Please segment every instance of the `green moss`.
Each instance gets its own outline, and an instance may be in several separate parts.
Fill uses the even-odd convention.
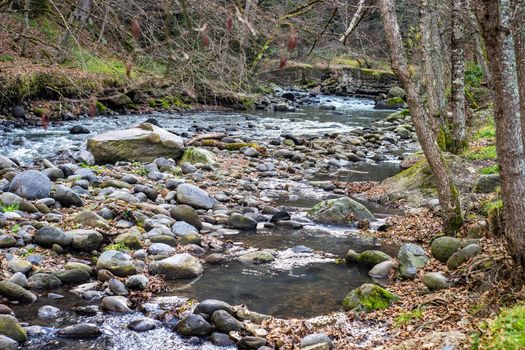
[[[485,167],[478,170],[479,173],[484,175],[497,174],[499,173],[499,165],[497,164],[493,164],[495,165]]]
[[[190,108],[190,104],[189,106],[180,96],[165,96],[161,98],[151,99],[148,100],[148,105],[153,108],[174,109],[172,108],[182,109],[186,109]]]
[[[131,250],[126,244],[121,242],[122,243],[118,243],[106,246],[103,250],[106,251],[112,250],[119,251],[127,251]]]
[[[41,117],[49,113],[49,111],[47,109],[43,108],[35,108],[34,111],[33,111],[36,116]]]
[[[474,140],[491,139],[495,139],[496,135],[494,121],[495,120],[491,119],[490,123],[487,125],[481,128],[474,136]]]
[[[501,199],[499,199],[497,200],[488,202],[483,205],[482,212],[483,215],[488,216],[492,213],[490,212],[495,212],[501,210],[503,207],[503,203]]]
[[[0,54],[0,62],[12,62],[14,59],[11,55],[7,54]]]
[[[4,205],[0,203],[0,211],[4,213],[10,212],[14,212],[20,210],[20,206],[18,203],[14,203],[9,205]]]
[[[409,324],[414,320],[416,320],[422,318],[424,314],[422,309],[420,308],[416,308],[415,310],[404,312],[402,313],[397,317],[394,325],[397,327],[403,326]]]
[[[185,163],[195,164],[198,163],[207,164],[211,165],[215,163],[215,155],[207,150],[194,147],[189,147],[185,149],[183,154],[179,162],[180,164]]]
[[[344,299],[342,305],[345,311],[351,310],[358,311],[370,312],[375,310],[388,308],[391,304],[399,299],[399,297],[383,288],[373,284],[365,284],[351,291]]]
[[[473,349],[500,350],[519,350],[525,348],[525,303],[522,302],[513,307],[502,309],[500,313],[495,319],[482,323],[480,327],[482,333],[474,336],[473,341]]]
[[[466,158],[469,160],[493,160],[497,159],[496,145],[490,145],[488,146],[481,146],[474,148],[472,148],[465,153]]]
[[[102,103],[99,101],[97,101],[96,104],[97,113],[102,114],[106,112],[107,111],[107,107]]]
[[[403,99],[400,97],[390,97],[392,98],[388,98],[385,102],[386,105],[390,107],[393,107],[404,104],[405,103]]]

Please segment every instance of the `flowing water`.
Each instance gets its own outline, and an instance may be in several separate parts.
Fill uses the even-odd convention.
[[[343,256],[349,250],[379,249],[395,256],[397,248],[360,235],[355,228],[317,225],[307,221],[304,214],[306,210],[322,200],[333,197],[323,191],[303,183],[297,192],[271,194],[271,189],[267,191],[272,204],[292,210],[294,218],[307,224],[301,229],[293,230],[280,227],[262,229],[255,233],[241,233],[227,237],[234,242],[241,242],[245,247],[275,250],[277,259],[272,263],[263,265],[248,265],[235,261],[219,266],[207,266],[203,275],[197,279],[171,284],[171,291],[164,296],[180,296],[198,299],[215,298],[235,304],[245,304],[252,310],[282,318],[315,316],[339,310],[341,301],[350,290],[364,283],[373,281],[367,274],[367,270],[356,266],[336,264],[336,258]],[[182,135],[189,135],[202,131],[225,131],[237,136],[256,140],[274,138],[284,133],[321,136],[328,132],[348,132],[385,117],[389,112],[373,110],[373,101],[348,97],[320,96],[293,113],[255,112],[251,114],[206,112],[175,114],[132,115],[90,118],[50,125],[49,129],[33,128],[3,133],[0,139],[0,154],[16,158],[26,164],[43,157],[53,160],[61,153],[72,153],[84,147],[87,138],[100,132],[128,127],[154,117],[162,127]],[[191,345],[164,326],[146,333],[134,333],[125,328],[129,321],[142,315],[110,316],[81,317],[68,310],[72,306],[86,303],[64,290],[65,299],[52,300],[42,296],[37,303],[28,307],[15,307],[18,318],[23,322],[44,327],[24,348],[29,349],[167,349],[215,349],[210,345]],[[335,174],[317,173],[309,181],[380,181],[397,173],[400,165],[394,161],[376,163],[366,162],[356,164]],[[85,321],[100,323],[105,335],[95,340],[69,341],[51,336],[51,329]],[[42,305],[57,305],[62,311],[61,317],[54,321],[41,321],[34,315]],[[363,203],[380,218],[398,213],[396,211],[371,203]],[[91,130],[91,135],[71,135],[68,131],[70,127],[79,123]],[[336,106],[335,110],[320,109],[320,106]],[[299,253],[291,249],[300,246]],[[305,247],[312,250],[300,250]]]

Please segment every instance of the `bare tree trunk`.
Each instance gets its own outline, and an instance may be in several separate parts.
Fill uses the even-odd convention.
[[[441,52],[442,48],[439,43],[435,41],[439,38],[439,34],[435,33],[436,23],[432,23],[437,20],[431,17],[437,16],[436,12],[432,13],[430,6],[430,0],[421,0],[419,3],[420,27],[422,48],[423,70],[423,80],[428,96],[429,111],[432,117],[442,119],[446,113],[445,88],[445,77],[444,60]]]
[[[364,10],[364,8],[365,0],[359,0],[358,7],[347,29],[343,35],[339,38],[340,43],[345,43],[348,37],[352,32],[354,30],[363,14]]]
[[[458,154],[466,148],[467,144],[466,134],[465,99],[465,74],[464,29],[463,12],[465,8],[464,4],[464,0],[453,0],[452,19],[451,61],[452,70],[451,93],[452,104],[451,131],[451,135],[447,149],[454,154]]]
[[[515,51],[517,66],[517,70],[521,109],[520,111],[521,117],[521,124],[523,136],[525,137],[525,0],[516,0],[516,8],[513,26],[513,32],[515,43]],[[525,144],[525,138],[523,143]]]
[[[27,55],[28,46],[29,42],[29,35],[30,27],[29,20],[30,0],[25,0],[24,3],[24,26],[22,32],[23,39],[21,52],[21,56],[26,57]]]
[[[504,208],[505,229],[504,233],[509,251],[516,265],[516,272],[514,276],[517,282],[521,284],[525,281],[525,156],[521,125],[519,90],[513,38],[511,33],[510,14],[510,0],[477,0],[477,14],[486,44],[490,68],[493,76],[493,83],[495,103],[496,145],[500,167],[501,191]]]
[[[458,193],[452,181],[448,170],[437,144],[436,138],[430,127],[428,114],[423,105],[417,86],[414,81],[409,69],[395,10],[395,0],[380,0],[380,9],[383,21],[386,39],[390,48],[393,70],[400,80],[407,94],[407,100],[418,138],[426,158],[432,170],[436,183],[439,200],[442,208],[442,212],[444,219],[444,229],[447,234],[453,234],[463,223]]]

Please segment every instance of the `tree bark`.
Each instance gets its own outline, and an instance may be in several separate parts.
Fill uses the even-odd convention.
[[[345,43],[349,35],[350,35],[357,25],[363,14],[364,10],[364,8],[365,0],[359,0],[358,7],[347,29],[343,35],[339,38],[340,43]]]
[[[421,42],[423,74],[423,82],[428,95],[428,99],[429,111],[432,117],[442,119],[446,113],[445,88],[445,77],[444,60],[441,52],[442,48],[439,42],[439,33],[435,33],[437,25],[435,22],[437,19],[432,17],[438,16],[436,12],[432,13],[430,6],[430,0],[421,0],[419,3]]]
[[[451,135],[447,149],[454,154],[460,154],[467,146],[466,134],[465,99],[465,58],[464,45],[465,41],[464,34],[464,29],[463,12],[465,8],[464,0],[453,0],[452,17],[451,55],[452,76],[451,87],[452,112],[451,123]]]
[[[24,21],[22,33],[23,40],[22,43],[21,56],[26,57],[27,55],[29,40],[29,33],[30,29],[29,16],[30,4],[30,0],[25,0],[24,3]]]
[[[511,32],[510,13],[510,0],[477,0],[477,15],[481,26],[487,49],[489,64],[493,78],[493,86],[495,98],[495,104],[496,146],[500,168],[501,194],[504,207],[505,235],[508,250],[516,265],[515,281],[522,285],[525,281],[525,158],[521,120],[520,104],[516,63],[513,37]]]
[[[516,0],[515,15],[513,26],[512,26],[515,44],[515,51],[517,66],[517,70],[519,90],[520,102],[521,107],[520,111],[521,115],[521,126],[525,145],[525,0]]]
[[[439,199],[442,209],[442,213],[444,220],[444,229],[447,234],[454,234],[463,223],[458,194],[437,144],[436,138],[430,127],[428,114],[424,107],[416,84],[413,79],[408,65],[395,10],[395,0],[380,0],[380,9],[384,26],[385,34],[390,50],[393,70],[400,80],[407,94],[407,100],[412,118],[418,138],[426,158],[432,170],[435,180]]]

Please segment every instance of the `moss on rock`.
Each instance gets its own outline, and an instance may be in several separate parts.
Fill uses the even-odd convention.
[[[355,311],[370,312],[375,310],[387,308],[400,298],[396,295],[379,286],[372,284],[363,284],[346,295],[342,304],[344,310],[347,311],[351,310]]]
[[[188,163],[193,164],[200,163],[208,165],[212,165],[216,163],[216,159],[215,155],[211,152],[205,149],[193,147],[187,147],[184,151],[179,163]]]

